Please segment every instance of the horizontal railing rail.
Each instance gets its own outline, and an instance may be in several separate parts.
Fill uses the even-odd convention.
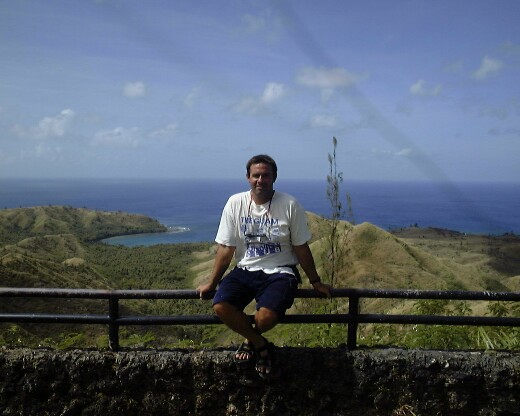
[[[201,325],[222,323],[217,316],[212,314],[157,316],[122,316],[120,312],[119,301],[126,299],[168,299],[172,300],[199,299],[199,293],[194,290],[114,290],[90,289],[18,288],[0,288],[0,298],[64,298],[108,300],[108,310],[106,314],[62,314],[40,313],[0,313],[0,322],[23,323],[38,323],[49,324],[53,323],[74,324],[101,324],[109,326],[109,348],[114,351],[119,350],[119,327],[127,325]],[[520,302],[520,292],[460,291],[353,289],[332,289],[332,298],[348,298],[348,313],[320,314],[287,314],[280,323],[292,324],[301,323],[336,323],[347,324],[347,347],[354,350],[357,346],[357,325],[370,323],[389,324],[460,325],[475,326],[495,326],[520,327],[520,317],[460,316],[432,315],[368,314],[359,313],[360,300],[364,298],[385,298],[418,300],[423,299],[433,299],[479,301],[499,301]],[[297,298],[321,298],[320,294],[311,289],[298,289]]]

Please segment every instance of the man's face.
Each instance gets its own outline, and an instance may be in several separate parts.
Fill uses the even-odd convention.
[[[274,178],[271,166],[263,163],[258,163],[250,166],[249,178],[247,178],[250,185],[253,196],[260,200],[259,203],[264,203],[272,197],[273,190]]]

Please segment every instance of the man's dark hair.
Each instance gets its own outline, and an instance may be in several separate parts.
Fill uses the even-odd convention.
[[[246,168],[247,172],[247,176],[249,179],[250,173],[250,169],[251,165],[256,164],[263,163],[269,165],[273,174],[273,180],[276,180],[277,176],[277,167],[276,163],[274,159],[267,155],[261,154],[263,155],[257,155],[252,157],[247,163]]]

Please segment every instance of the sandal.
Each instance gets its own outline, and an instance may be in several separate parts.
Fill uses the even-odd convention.
[[[235,353],[234,358],[235,363],[240,367],[246,367],[253,361],[254,357],[254,346],[248,341],[244,341],[239,347]]]
[[[255,350],[256,356],[256,365],[255,369],[260,378],[265,380],[272,379],[278,375],[278,371],[274,365],[275,363],[275,347],[273,343],[269,342],[264,338],[265,342],[263,346]]]

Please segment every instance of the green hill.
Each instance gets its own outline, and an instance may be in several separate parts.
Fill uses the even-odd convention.
[[[91,288],[113,289],[132,288],[173,288],[186,285],[190,252],[207,249],[210,245],[169,245],[133,248],[112,246],[94,241],[104,238],[124,234],[165,231],[166,228],[153,219],[140,215],[132,215],[120,212],[106,212],[66,207],[37,207],[4,210],[0,211],[0,285],[6,287]],[[1,299],[0,311],[11,312],[46,312],[69,313],[81,311],[85,313],[106,313],[106,302],[69,299],[65,300],[29,299]],[[45,339],[67,333],[72,328],[64,325],[25,326],[21,327],[25,333],[25,340]],[[144,301],[136,301],[124,306],[126,313],[137,314],[149,311],[149,304]],[[105,328],[97,326],[85,330],[91,342],[105,332]],[[7,334],[13,326],[3,323],[0,333]],[[176,313],[175,308],[161,306],[166,313]],[[139,328],[136,333],[142,333],[145,329]]]
[[[340,226],[344,251],[343,266],[335,278],[335,287],[350,288],[440,290],[519,291],[518,260],[520,256],[520,239],[515,236],[489,236],[467,235],[446,230],[428,229],[407,229],[390,233],[366,222],[353,226],[343,221]],[[448,314],[460,309],[466,313],[488,314],[488,302],[475,302],[470,305],[462,302],[434,302],[431,306],[428,302],[385,299],[365,299],[361,306],[361,313],[414,313],[427,307],[439,314]],[[303,345],[333,345],[346,339],[346,326],[279,325],[270,333],[269,338],[278,344]],[[313,236],[310,244],[320,275],[327,281],[330,274],[330,260],[327,254],[327,244],[328,220],[309,212],[308,220]],[[343,300],[328,302],[320,300],[298,299],[289,313],[346,312],[349,301]],[[365,325],[360,332],[367,343],[389,343],[397,337],[405,337],[406,327]],[[193,287],[197,286],[208,274],[213,262],[206,257],[191,269],[196,273]],[[227,332],[217,339],[221,345],[240,341],[234,334]],[[459,329],[451,327],[441,336],[449,342],[450,337],[456,338]],[[437,333],[430,328],[425,331],[433,335]],[[303,287],[310,287],[304,276]],[[519,313],[520,310],[511,310],[510,313]]]
[[[0,285],[6,287],[31,287],[149,289],[195,288],[210,272],[213,264],[214,248],[212,244],[183,244],[136,247],[111,246],[95,241],[110,236],[133,233],[164,231],[164,227],[155,220],[143,216],[65,207],[36,207],[0,210]],[[445,230],[415,228],[388,232],[368,223],[353,226],[342,221],[343,266],[335,278],[335,287],[430,289],[520,291],[519,260],[520,256],[520,240],[515,236],[469,236]],[[132,328],[128,337],[158,345],[212,345],[239,341],[234,335],[221,326],[191,327]],[[209,302],[133,301],[123,305],[125,313],[140,314],[212,313]],[[308,219],[313,236],[311,247],[320,273],[326,281],[330,273],[327,244],[328,221],[309,212]],[[270,336],[279,344],[312,344],[317,338],[336,340],[329,327],[326,338],[313,327],[297,328],[288,325],[277,327]],[[382,299],[363,301],[363,312],[388,313],[412,313],[417,306],[414,302]],[[92,301],[65,300],[52,302],[52,309],[63,313],[80,310],[86,313],[104,313],[106,305]],[[37,299],[4,299],[0,306],[0,311],[49,311],[49,301]],[[329,311],[345,311],[346,301],[296,300],[290,313],[311,312],[325,308]],[[18,327],[26,331],[25,338],[34,340],[61,337],[71,328],[50,326]],[[91,344],[105,332],[105,328],[95,327],[84,331],[88,334],[83,341]],[[4,342],[13,325],[3,324]],[[485,307],[480,303],[474,307],[483,314]],[[371,337],[377,328],[368,328]],[[304,288],[309,286],[304,276]]]
[[[520,272],[518,267],[520,255],[520,238],[513,236],[490,236],[468,235],[447,230],[429,229],[410,229],[388,232],[368,223],[352,226],[347,223],[342,223],[343,231],[347,236],[344,241],[347,246],[344,262],[345,266],[338,276],[338,285],[344,287],[375,288],[401,288],[451,290],[518,290],[515,280]],[[326,244],[326,220],[309,213],[309,220],[314,237],[311,246],[322,275],[327,275],[328,263],[323,261]]]
[[[89,209],[57,206],[47,206],[45,207],[38,207],[0,210],[0,242],[7,243],[17,242],[24,238],[40,236],[64,234],[72,234],[82,241],[94,241],[113,236],[136,233],[166,231],[166,227],[160,224],[157,220],[141,215],[129,214],[121,212],[110,212],[87,210]]]

